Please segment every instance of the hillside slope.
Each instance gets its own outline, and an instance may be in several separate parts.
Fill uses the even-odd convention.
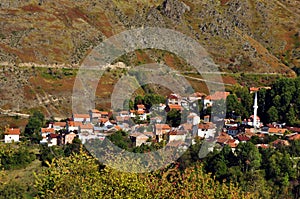
[[[32,109],[36,103],[44,109],[47,115],[69,113],[74,75],[69,76],[61,75],[57,78],[52,70],[46,71],[48,67],[54,68],[62,66],[70,68],[77,68],[91,50],[105,39],[124,31],[136,27],[147,26],[168,28],[179,31],[197,40],[211,55],[222,71],[229,73],[276,73],[292,77],[296,76],[292,68],[300,68],[300,4],[295,1],[276,0],[272,1],[262,0],[222,0],[218,1],[210,0],[142,0],[129,1],[123,0],[63,0],[59,1],[49,0],[3,0],[0,4],[0,66],[4,66],[0,77],[1,89],[1,100],[0,107],[6,109]],[[188,71],[189,68],[184,61],[169,53],[156,50],[138,50],[119,59],[130,66],[154,62],[162,62],[177,70]],[[108,104],[109,95],[113,88],[112,82],[116,82],[115,76],[112,81],[108,78],[103,91],[99,91],[98,98]],[[32,65],[42,65],[47,68],[41,72],[33,70]],[[20,71],[14,72],[10,70]]]

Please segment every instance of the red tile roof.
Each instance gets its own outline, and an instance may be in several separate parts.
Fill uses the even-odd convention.
[[[222,100],[220,99],[226,100],[227,96],[231,93],[229,92],[224,92],[218,91],[216,92],[212,95],[207,96],[205,99],[212,100]]]
[[[167,124],[155,124],[155,128],[158,129],[169,130],[172,128]]]
[[[73,114],[73,118],[90,118],[90,115],[88,114]]]
[[[284,134],[287,129],[279,128],[269,128],[268,132],[271,133],[277,133]]]
[[[171,131],[170,130],[169,135],[186,135],[187,133],[187,131],[173,130],[175,131]]]
[[[291,136],[287,139],[292,140],[300,140],[300,134],[296,134]]]
[[[181,105],[175,104],[170,104],[168,105],[170,109],[182,110],[182,109]]]
[[[251,91],[255,92],[260,90],[258,89],[260,88],[252,87],[251,87],[250,90]]]
[[[249,141],[251,138],[245,135],[238,135],[237,137],[239,141]]]
[[[7,130],[6,134],[11,135],[20,135],[20,129],[18,128],[11,128]]]
[[[54,138],[58,138],[59,136],[59,134],[50,134],[50,138],[53,139]]]
[[[54,122],[53,126],[66,127],[66,122]]]
[[[80,127],[82,129],[93,129],[93,125],[89,123],[85,124],[81,124]]]
[[[55,132],[54,128],[41,128],[41,132],[44,133],[55,133]]]

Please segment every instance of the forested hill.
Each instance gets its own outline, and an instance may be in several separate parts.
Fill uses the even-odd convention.
[[[117,0],[64,0],[60,1],[48,0],[3,0],[0,4],[0,20],[1,24],[0,35],[0,62],[7,64],[31,63],[42,64],[59,64],[71,66],[77,66],[94,46],[98,45],[101,41],[125,30],[137,27],[146,26],[169,28],[180,31],[195,39],[206,48],[223,70],[235,71],[275,72],[288,74],[293,76],[294,74],[290,68],[299,67],[300,49],[299,28],[300,4],[296,1],[276,0],[272,1],[262,0],[249,0],[245,1],[233,0],[181,0],[138,0],[133,1]],[[149,54],[138,58],[146,62],[158,60],[158,54]],[[140,56],[136,53],[129,55],[128,64],[132,64],[132,57]]]

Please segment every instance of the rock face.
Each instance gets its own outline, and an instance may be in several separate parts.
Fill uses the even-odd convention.
[[[162,3],[161,8],[161,13],[171,19],[175,21],[176,22],[180,22],[182,18],[184,13],[188,11],[190,11],[190,7],[185,4],[182,2],[178,0],[166,0]]]

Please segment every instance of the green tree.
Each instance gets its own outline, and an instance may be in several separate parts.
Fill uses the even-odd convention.
[[[279,119],[278,112],[276,107],[272,106],[267,112],[268,118],[268,122],[277,122]]]
[[[168,124],[173,127],[178,127],[181,123],[181,114],[179,110],[173,109],[172,110],[168,112],[166,121],[167,121]]]
[[[42,128],[45,123],[45,120],[44,116],[41,112],[37,111],[34,111],[32,115],[33,116],[30,116],[28,123],[25,128],[25,136],[31,139],[34,143],[38,143],[41,138],[40,132],[41,126]]]
[[[239,162],[239,164],[243,172],[252,171],[259,168],[261,164],[261,155],[259,152],[259,151],[254,144],[250,142],[245,142],[247,143],[240,143],[237,148],[236,150],[237,158]]]

